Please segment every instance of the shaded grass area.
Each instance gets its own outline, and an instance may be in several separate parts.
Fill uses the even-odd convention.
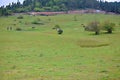
[[[109,46],[110,45],[109,41],[108,41],[101,39],[91,39],[87,38],[85,39],[81,39],[78,41],[78,45],[81,47],[96,47]]]
[[[112,35],[106,34],[102,34],[98,36],[92,35],[92,33],[90,32],[85,32],[83,28],[81,27],[81,23],[87,23],[90,19],[94,20],[95,19],[91,17],[96,17],[98,20],[100,16],[105,18],[100,18],[101,21],[105,19],[111,19],[111,21],[114,21],[118,25],[120,16],[112,15],[88,14],[84,14],[86,15],[77,15],[77,21],[74,21],[74,15],[65,15],[49,16],[50,19],[51,17],[51,22],[47,22],[48,21],[48,17],[38,16],[30,16],[24,15],[24,18],[21,24],[16,20],[19,23],[13,28],[20,27],[24,29],[24,31],[15,31],[14,28],[11,32],[6,30],[6,26],[10,26],[9,25],[14,23],[14,19],[16,19],[16,16],[4,17],[0,18],[0,24],[1,22],[0,29],[0,79],[3,80],[119,80],[120,78],[120,56],[120,43],[120,39],[119,34],[120,36],[120,30],[119,26],[116,27],[116,31],[114,31]],[[31,27],[34,26],[30,23],[38,18],[39,17],[42,21],[46,22],[45,25],[34,25],[36,28],[36,30],[32,30]],[[64,31],[63,35],[58,35],[52,28],[55,24],[59,24]],[[6,19],[9,22],[5,24]],[[28,22],[28,24],[23,24],[24,22]],[[84,47],[79,47],[82,46]]]

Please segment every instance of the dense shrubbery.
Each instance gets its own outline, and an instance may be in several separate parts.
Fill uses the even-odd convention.
[[[94,34],[98,35],[100,32],[100,30],[106,30],[107,32],[108,33],[112,33],[113,29],[114,31],[115,23],[112,23],[108,21],[106,21],[102,23],[101,23],[97,21],[93,21],[91,22],[87,24],[89,25],[85,26],[84,27],[86,31],[92,31],[96,33]]]
[[[100,31],[100,25],[98,24],[101,24],[97,21],[95,21],[88,23],[88,24],[85,28],[85,30],[90,31],[94,31],[96,35],[98,35]]]
[[[106,30],[108,34],[109,33],[113,33],[112,32],[114,29],[115,23],[112,23],[108,21],[106,21],[102,24],[103,30]]]

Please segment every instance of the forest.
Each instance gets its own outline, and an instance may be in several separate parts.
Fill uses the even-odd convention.
[[[10,5],[5,6],[1,6],[0,9],[0,16],[4,16],[11,15],[13,13],[31,12],[41,12],[50,11],[48,12],[53,11],[66,11],[66,12],[70,10],[90,9],[96,9],[103,10],[107,12],[113,12],[119,14],[120,14],[120,2],[109,2],[101,0],[97,1],[99,0],[24,0],[23,3],[19,3],[21,2],[18,0],[17,3],[13,3],[15,2],[8,4]]]

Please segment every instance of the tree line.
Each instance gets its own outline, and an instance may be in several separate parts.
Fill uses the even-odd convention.
[[[88,9],[88,8],[92,9],[96,9],[103,10],[108,12],[112,12],[120,14],[120,2],[109,2],[105,1],[105,2],[101,0],[97,1],[99,0],[24,0],[23,3],[20,3],[19,0],[18,1],[17,3],[12,3],[6,6],[7,7],[1,6],[0,9],[0,16],[6,15],[10,15],[12,13],[30,12],[33,11],[37,12],[50,11],[65,11],[67,12],[68,10],[83,9]]]

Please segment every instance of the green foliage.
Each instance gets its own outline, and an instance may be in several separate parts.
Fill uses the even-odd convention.
[[[37,8],[34,8],[35,13],[36,12],[40,12],[41,10],[42,9],[35,7]]]
[[[97,21],[95,21],[88,23],[88,24],[85,28],[85,30],[90,31],[94,31],[96,35],[98,35],[100,31],[100,25],[98,24],[101,24]]]
[[[105,21],[102,26],[105,31],[106,29],[107,33],[112,33],[113,29],[114,31],[115,23],[112,23],[108,21]]]
[[[55,25],[55,28],[60,28],[60,26],[59,25]]]
[[[22,29],[18,27],[17,29],[16,27],[16,31],[22,31]]]
[[[8,5],[5,7],[4,6],[0,7],[0,13],[1,17],[3,15],[9,15],[11,14],[7,11],[11,11],[13,14],[13,12],[17,13],[24,12],[37,11],[35,12],[44,11],[65,11],[79,9],[88,9],[86,8],[98,9],[103,10],[109,12],[114,12],[119,14],[120,12],[120,2],[104,2],[96,0],[24,0],[23,4],[22,4],[18,1],[17,3],[13,3]]]
[[[21,15],[17,17],[17,19],[21,19],[25,18]]]

